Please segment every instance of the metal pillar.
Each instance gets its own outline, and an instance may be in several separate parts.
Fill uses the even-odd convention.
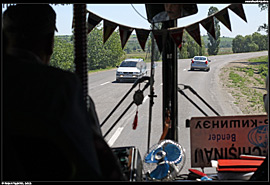
[[[167,31],[167,36],[163,47],[162,60],[163,69],[162,67],[163,93],[163,123],[165,123],[166,112],[169,110],[170,112],[171,125],[165,138],[166,139],[170,139],[175,141],[178,142],[178,93],[177,88],[178,80],[178,76],[177,53],[177,48],[171,37],[169,36]],[[165,29],[172,27],[176,27],[177,26],[177,22],[176,20],[173,20],[164,22],[162,26],[164,30]]]
[[[87,48],[87,42],[86,21],[86,4],[74,4],[73,7],[73,13],[75,26],[74,27],[74,44],[75,50],[74,57],[74,61],[76,69],[76,73],[79,77],[81,81],[83,89],[83,96],[88,108],[89,108],[88,91],[88,75],[87,56],[87,52],[86,54]]]

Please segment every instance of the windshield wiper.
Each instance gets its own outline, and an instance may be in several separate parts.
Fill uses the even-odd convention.
[[[119,102],[110,113],[101,124],[100,127],[102,127],[105,123],[111,116],[121,104],[126,98],[135,87],[140,83],[145,82],[143,81],[148,81],[144,87],[141,91],[142,92],[146,89],[147,89],[150,84],[150,77],[148,76],[144,76],[142,77],[137,79],[134,83],[130,89]],[[105,138],[111,131],[119,121],[130,108],[133,104],[136,104],[136,102],[134,99],[125,110],[113,124],[109,129],[104,135],[103,137]]]

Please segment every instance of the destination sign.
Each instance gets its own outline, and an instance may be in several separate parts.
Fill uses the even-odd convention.
[[[230,116],[208,117],[195,117],[191,118],[190,123],[191,157],[191,167],[211,167],[211,160],[224,159],[238,159],[241,154],[263,156],[267,156],[268,144],[268,119],[267,115],[241,115],[237,116]]]

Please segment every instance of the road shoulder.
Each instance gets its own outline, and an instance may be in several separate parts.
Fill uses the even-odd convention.
[[[232,97],[233,97],[233,103],[241,110],[243,114],[265,114],[263,103],[263,96],[266,92],[265,87],[265,80],[264,76],[260,74],[260,66],[263,62],[251,62],[247,59],[243,59],[245,60],[240,60],[232,62],[221,68],[219,75],[220,82],[222,89]]]

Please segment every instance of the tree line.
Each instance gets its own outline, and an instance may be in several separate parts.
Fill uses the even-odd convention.
[[[110,67],[114,67],[120,64],[120,62],[126,58],[126,54],[125,50],[128,46],[128,42],[124,50],[123,51],[121,47],[119,31],[114,31],[110,38],[109,38],[105,44],[103,44],[103,28],[95,27],[90,33],[87,37],[87,52],[88,68],[89,70],[104,69]],[[75,70],[74,57],[74,53],[73,36],[55,36],[54,52],[52,56],[50,65],[56,67],[66,70],[74,72]],[[234,53],[245,52],[259,51],[264,50],[268,50],[268,36],[256,32],[251,35],[244,36],[238,35],[232,40],[232,49]],[[197,55],[207,55],[207,51],[208,53],[210,49],[205,47],[205,38],[201,36],[201,43],[202,47],[200,47],[190,35],[184,30],[182,46],[178,54],[178,58],[182,59],[187,58],[191,58]],[[147,49],[149,47],[151,48],[151,33],[146,45],[145,51],[151,53],[151,49]],[[156,46],[156,53],[155,60],[160,60],[160,54]],[[209,46],[210,41],[206,44]]]
[[[257,51],[268,50],[268,44],[269,46],[268,39],[268,24],[264,23],[263,25],[259,26],[258,31],[258,32],[256,32],[251,35],[244,36],[240,35],[238,35],[233,39],[232,44],[232,49],[234,53],[247,52],[252,52]],[[268,4],[258,4],[258,6],[261,10],[262,11],[268,10]],[[259,33],[261,31],[265,31],[267,35],[263,35]]]
[[[110,67],[114,67],[119,64],[125,57],[125,53],[121,47],[119,31],[114,31],[105,44],[103,44],[103,28],[96,27],[88,34],[87,39],[87,54],[88,68],[89,70],[104,69]],[[64,36],[56,36],[54,46],[54,52],[51,58],[50,65],[56,67],[73,72],[75,71],[74,57],[74,53],[73,36],[66,37]]]
[[[232,44],[232,49],[234,53],[249,52],[253,52],[257,51],[268,50],[268,35],[263,35],[257,32],[256,32],[251,35],[246,35],[245,37],[241,35],[238,35],[233,39]]]

